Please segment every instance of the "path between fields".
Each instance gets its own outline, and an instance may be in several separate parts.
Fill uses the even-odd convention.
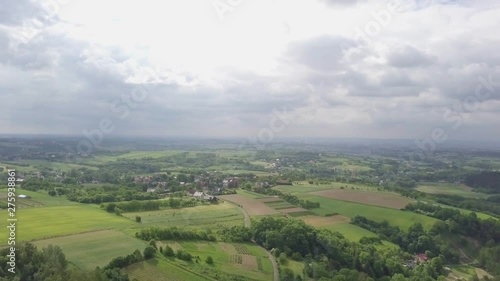
[[[275,257],[266,249],[257,244],[253,239],[252,242],[259,246],[263,251],[265,251],[272,264],[273,268],[273,280],[275,281],[279,281],[279,275],[278,266]],[[251,226],[251,222],[250,218],[248,214],[242,207],[238,206],[238,207],[242,212],[244,216],[244,223],[245,227],[249,228]]]

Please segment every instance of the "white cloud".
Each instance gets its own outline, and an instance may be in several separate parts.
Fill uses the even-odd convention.
[[[441,113],[450,108],[457,113],[467,97],[474,95],[480,77],[500,82],[500,35],[497,31],[500,6],[496,1],[406,1],[404,7],[384,20],[390,1],[331,1],[267,0],[243,1],[220,20],[210,1],[136,1],[61,0],[54,13],[48,13],[40,1],[20,1],[5,3],[0,12],[0,87],[2,131],[16,133],[79,133],[84,129],[93,129],[100,118],[112,118],[117,124],[116,134],[238,136],[246,136],[268,125],[273,110],[286,107],[292,121],[282,136],[389,137],[420,137],[437,124],[446,123]],[[500,84],[470,117],[456,137],[471,137],[465,131],[470,130],[500,139],[500,134],[490,128],[498,127]],[[147,91],[146,99],[130,110],[130,115],[122,120],[110,107],[113,103],[132,93],[138,86]],[[360,33],[377,26],[379,31],[360,37]],[[23,37],[31,27],[33,37]]]

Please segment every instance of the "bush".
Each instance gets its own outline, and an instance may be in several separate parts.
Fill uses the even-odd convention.
[[[170,246],[167,245],[164,250],[163,252],[164,256],[169,257],[174,257],[175,255],[175,254],[173,250]]]
[[[141,219],[142,220],[140,216],[136,216],[135,219],[137,223],[141,223]]]
[[[154,257],[156,252],[156,249],[155,248],[151,246],[147,246],[144,251],[144,259],[150,259]]]
[[[214,262],[212,257],[210,256],[209,255],[206,259],[206,263],[209,264],[213,264]]]
[[[192,255],[189,253],[182,250],[178,250],[176,255],[178,259],[179,259],[190,262],[191,260],[192,262]]]

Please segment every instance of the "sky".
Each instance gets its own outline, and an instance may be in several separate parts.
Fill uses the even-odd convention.
[[[0,0],[0,134],[68,134],[86,136],[144,136],[241,137],[271,140],[276,137],[298,137],[408,139],[440,143],[449,139],[500,141],[500,4],[498,0],[388,0],[213,0],[156,1],[152,0],[15,0]]]

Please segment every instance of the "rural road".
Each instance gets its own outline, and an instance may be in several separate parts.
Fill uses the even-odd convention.
[[[279,281],[279,275],[278,266],[275,257],[266,249],[257,244],[253,239],[252,242],[253,242],[259,246],[263,251],[265,251],[268,256],[268,257],[272,264],[273,268],[273,280],[275,281]],[[242,212],[244,216],[244,226],[248,228],[249,227],[251,226],[251,222],[250,218],[248,214],[242,207],[232,202],[230,203],[237,205]],[[230,202],[226,199],[225,200],[229,202]]]

